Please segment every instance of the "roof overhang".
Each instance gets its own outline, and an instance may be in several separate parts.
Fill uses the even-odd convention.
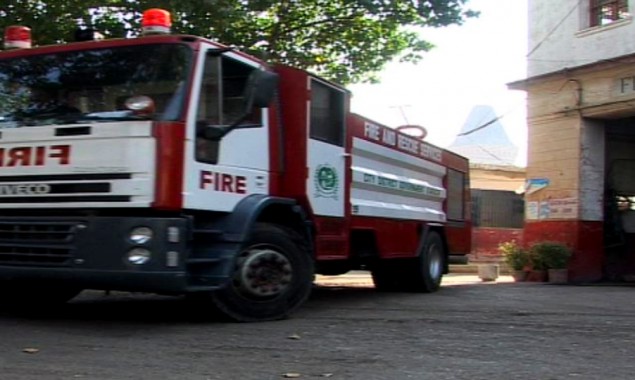
[[[512,90],[516,90],[527,91],[530,86],[560,78],[569,79],[576,75],[600,71],[623,65],[626,63],[635,63],[635,53],[631,53],[631,54],[605,59],[582,65],[573,67],[567,67],[557,71],[546,73],[520,80],[508,83],[507,87]]]

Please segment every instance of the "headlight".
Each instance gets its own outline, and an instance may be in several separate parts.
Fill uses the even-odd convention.
[[[136,244],[146,244],[152,239],[153,235],[153,230],[148,227],[135,227],[130,233],[129,237],[130,241]]]
[[[128,256],[127,259],[129,263],[136,265],[142,265],[146,263],[150,260],[151,256],[151,252],[144,248],[134,248],[128,252]]]

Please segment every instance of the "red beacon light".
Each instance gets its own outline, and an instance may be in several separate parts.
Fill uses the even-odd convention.
[[[155,34],[169,34],[171,25],[171,16],[169,12],[165,10],[157,8],[147,10],[143,13],[142,24],[142,35]]]
[[[15,25],[13,26],[9,26],[5,29],[4,38],[4,49],[24,49],[31,48],[32,44],[31,33],[31,28],[24,26],[19,26]]]

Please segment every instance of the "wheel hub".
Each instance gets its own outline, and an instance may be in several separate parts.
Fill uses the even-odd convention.
[[[285,291],[291,282],[292,276],[292,269],[291,264],[287,257],[281,253],[275,250],[267,248],[268,249],[251,249],[245,252],[246,254],[239,264],[239,268],[235,280],[235,284],[243,294],[254,297],[270,297],[275,296]]]

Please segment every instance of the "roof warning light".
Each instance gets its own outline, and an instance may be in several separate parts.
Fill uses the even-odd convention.
[[[24,26],[12,25],[14,26],[9,26],[5,29],[4,38],[4,49],[24,49],[31,48],[32,44],[31,33],[31,28]]]
[[[143,14],[142,23],[142,34],[146,35],[151,34],[169,34],[171,25],[171,16],[169,12],[165,10],[156,8],[146,10]]]

